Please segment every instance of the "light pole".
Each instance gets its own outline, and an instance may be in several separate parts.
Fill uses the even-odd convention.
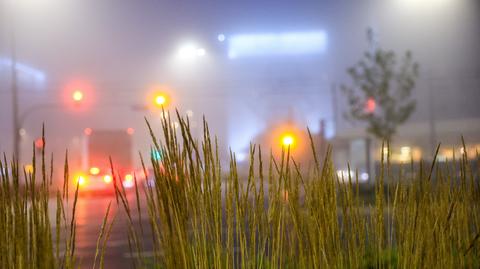
[[[19,108],[18,91],[18,82],[17,71],[16,54],[15,25],[14,20],[15,20],[14,11],[14,1],[10,1],[10,8],[8,9],[10,12],[9,16],[8,16],[10,24],[10,38],[11,60],[11,81],[12,103],[12,111],[13,133],[13,149],[15,158],[20,162],[19,153],[19,146],[20,136],[19,131],[20,127],[18,113]]]

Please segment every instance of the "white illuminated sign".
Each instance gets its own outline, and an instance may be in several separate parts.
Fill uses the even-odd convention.
[[[40,82],[43,82],[45,79],[45,73],[39,70],[22,63],[18,62],[15,63],[15,64],[17,72],[19,72],[26,75],[31,77]],[[4,66],[11,67],[13,63],[11,59],[7,58],[0,58],[0,66]]]
[[[233,59],[236,58],[252,56],[279,55],[294,55],[317,54],[323,53],[326,49],[327,45],[327,34],[323,31],[311,31],[309,32],[294,32],[276,33],[254,34],[244,34],[232,35],[228,40],[228,56]]]

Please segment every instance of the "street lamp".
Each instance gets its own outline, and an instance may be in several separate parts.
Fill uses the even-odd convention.
[[[165,105],[167,102],[167,98],[164,94],[160,93],[161,94],[157,94],[154,99],[155,105],[160,107]]]
[[[17,65],[16,56],[16,50],[15,27],[14,22],[15,18],[14,14],[14,5],[15,1],[7,1],[7,5],[11,5],[9,9],[7,8],[10,12],[8,17],[10,25],[10,39],[11,61],[11,82],[12,102],[12,106],[13,138],[13,149],[15,157],[19,160],[19,149],[20,131],[18,113],[19,108],[18,101]]]
[[[293,147],[295,143],[295,139],[296,140],[294,135],[289,133],[285,133],[287,134],[282,135],[281,140],[281,142],[284,147]]]
[[[179,48],[178,53],[178,57],[185,60],[192,60],[196,58],[203,57],[206,55],[206,51],[204,48],[197,46],[193,44],[185,44]]]
[[[77,103],[81,102],[83,100],[84,96],[83,92],[79,90],[75,90],[72,95],[72,99]]]

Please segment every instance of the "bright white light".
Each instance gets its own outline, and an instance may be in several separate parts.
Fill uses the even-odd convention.
[[[178,52],[179,57],[184,58],[191,58],[195,56],[196,56],[196,48],[195,46],[191,44],[188,44],[181,47]]]
[[[186,114],[188,117],[192,117],[194,113],[193,112],[192,110],[188,110],[187,109]]]
[[[309,32],[295,32],[277,33],[255,34],[244,34],[234,35],[229,38],[229,44],[228,55],[230,58],[234,58],[252,56],[279,55],[294,55],[317,54],[323,53],[326,49],[327,45],[327,34],[323,31],[313,31]]]
[[[22,129],[19,129],[19,135],[21,136],[25,136],[26,134],[26,130],[24,128],[20,128]]]
[[[218,41],[221,42],[225,41],[225,35],[223,34],[219,34],[217,37]]]
[[[364,182],[368,180],[369,178],[369,174],[365,172],[363,173],[361,173],[360,177],[360,181],[363,181]]]
[[[235,158],[237,162],[242,162],[246,160],[247,154],[243,153],[235,153]]]
[[[178,52],[178,57],[182,59],[193,59],[198,57],[202,57],[206,55],[206,50],[203,48],[195,46],[197,45],[191,44],[188,44],[181,46]]]

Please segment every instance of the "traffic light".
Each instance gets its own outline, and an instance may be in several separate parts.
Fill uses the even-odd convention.
[[[368,98],[365,105],[365,109],[368,114],[373,114],[375,112],[376,106],[376,102],[374,98],[370,97],[371,98]]]
[[[65,105],[69,108],[77,112],[82,111],[88,111],[91,106],[95,104],[95,92],[92,84],[86,81],[80,80],[72,80],[65,85],[63,89],[63,100]]]
[[[38,138],[37,138],[34,143],[36,148],[38,149],[42,149],[44,146],[44,141],[42,137]]]

